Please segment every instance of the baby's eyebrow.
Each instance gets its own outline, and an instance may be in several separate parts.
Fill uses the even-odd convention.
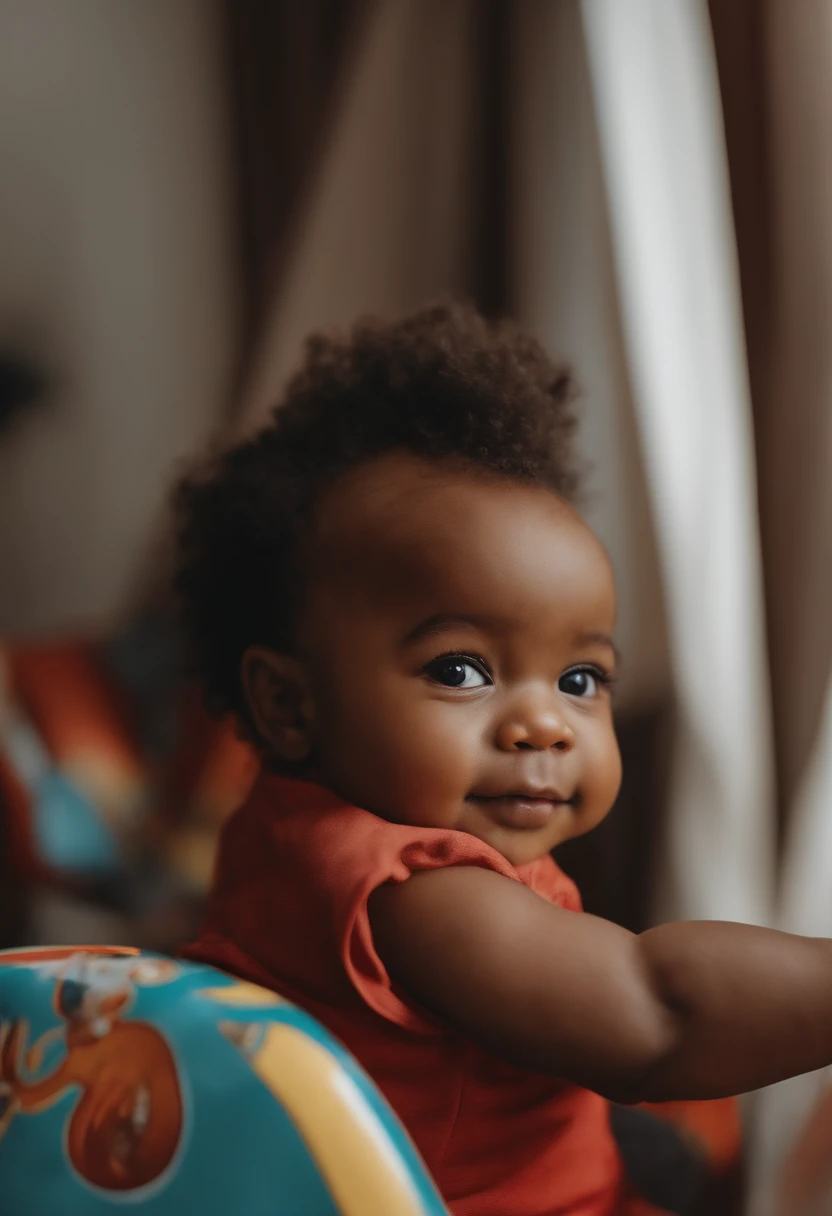
[[[575,645],[579,647],[583,646],[600,645],[609,648],[615,657],[616,661],[620,661],[620,653],[611,636],[605,632],[599,631],[590,631],[579,634],[575,639]]]
[[[406,636],[403,641],[403,646],[410,646],[416,643],[439,635],[455,628],[466,627],[491,632],[504,632],[511,628],[511,623],[506,618],[487,614],[436,614],[415,626]]]

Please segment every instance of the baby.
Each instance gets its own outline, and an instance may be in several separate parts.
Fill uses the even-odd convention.
[[[470,310],[439,305],[394,325],[363,323],[345,340],[318,336],[267,428],[185,482],[178,491],[178,585],[188,631],[212,707],[232,712],[263,752],[263,774],[252,796],[226,826],[202,935],[187,954],[274,989],[312,1012],[350,1048],[399,1113],[456,1216],[606,1216],[625,1211],[621,1162],[610,1132],[608,1103],[716,1097],[745,1091],[832,1063],[832,944],[735,924],[669,923],[638,936],[580,911],[578,891],[550,857],[554,847],[602,822],[617,796],[621,767],[612,721],[615,591],[607,554],[573,507],[571,380],[510,323],[489,324]]]

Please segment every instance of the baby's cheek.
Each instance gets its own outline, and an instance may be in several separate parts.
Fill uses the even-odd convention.
[[[463,799],[475,781],[478,756],[478,734],[476,728],[461,714],[448,711],[459,708],[438,705],[416,707],[413,712],[401,716],[391,728],[390,751],[395,757],[396,769],[407,776],[415,799],[434,802]]]
[[[583,784],[584,788],[584,801],[590,805],[593,813],[599,821],[611,808],[620,788],[622,772],[620,753],[612,726],[599,723],[597,730],[593,731],[587,742],[586,761]]]
[[[475,732],[466,726],[460,715],[444,712],[445,706],[423,706],[409,714],[403,714],[391,727],[395,735],[394,748],[404,766],[419,773],[422,779],[432,784],[457,786],[465,784],[467,771],[472,762],[472,754],[476,748]]]

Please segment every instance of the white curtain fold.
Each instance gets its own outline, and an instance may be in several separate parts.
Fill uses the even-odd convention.
[[[706,7],[696,0],[583,0],[581,5],[600,140],[625,345],[664,580],[670,651],[678,715],[656,909],[658,917],[718,918],[760,923],[771,921],[773,848],[771,746],[751,419],[734,243],[717,82]]]

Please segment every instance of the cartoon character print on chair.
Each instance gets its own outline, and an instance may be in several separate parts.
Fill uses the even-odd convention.
[[[15,963],[38,967],[42,974],[54,977],[54,1011],[62,1021],[30,1042],[30,1027],[26,1017],[0,1023],[0,1134],[7,1132],[13,1118],[36,1117],[74,1091],[80,1095],[67,1117],[64,1138],[65,1150],[71,1166],[85,1182],[107,1191],[128,1191],[143,1187],[159,1178],[171,1164],[183,1133],[183,1106],[179,1076],[172,1049],[159,1030],[148,1022],[126,1018],[135,999],[136,986],[168,983],[177,976],[178,966],[170,960],[73,950],[0,954],[0,964]],[[59,1061],[49,1066],[45,1059],[59,1046]]]

